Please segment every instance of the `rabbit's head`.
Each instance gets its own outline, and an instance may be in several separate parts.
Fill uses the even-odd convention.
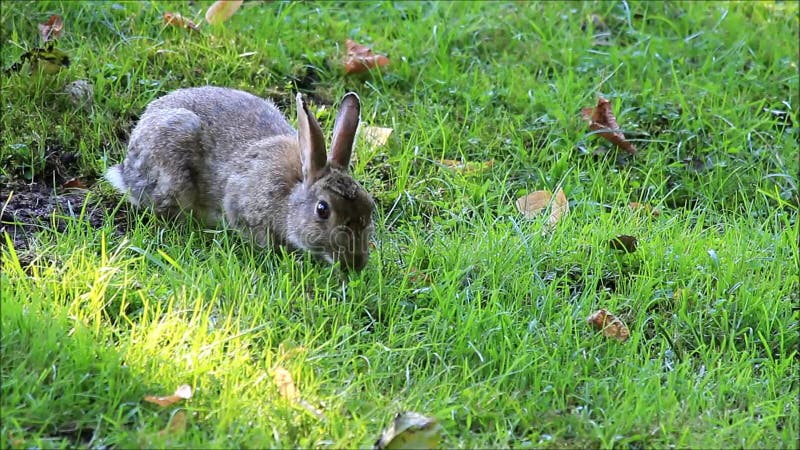
[[[374,208],[372,197],[354,180],[348,169],[360,117],[360,102],[358,96],[351,92],[344,96],[335,122],[330,155],[326,153],[325,142],[321,128],[313,115],[309,111],[300,94],[297,95],[298,135],[302,166],[302,184],[293,192],[287,223],[289,242],[331,263],[338,262],[345,268],[359,271],[365,267],[368,259],[370,238],[373,230],[372,215]]]

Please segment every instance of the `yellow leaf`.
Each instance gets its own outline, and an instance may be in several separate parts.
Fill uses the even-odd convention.
[[[379,438],[374,445],[375,449],[381,450],[404,449],[429,449],[438,448],[441,437],[441,427],[436,418],[409,411],[397,414],[390,425],[384,430]]]
[[[299,400],[299,392],[295,385],[291,375],[286,369],[280,367],[274,368],[273,379],[278,388],[280,395],[286,399],[293,402]]]
[[[241,7],[243,0],[221,0],[215,2],[210,6],[205,15],[205,18],[208,23],[215,25],[223,22],[227,20]]]
[[[362,126],[360,132],[367,143],[370,147],[375,148],[385,146],[388,141],[389,136],[393,133],[393,128],[378,127],[374,126]]]

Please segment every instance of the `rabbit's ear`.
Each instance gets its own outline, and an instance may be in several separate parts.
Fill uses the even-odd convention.
[[[354,92],[350,92],[343,97],[334,127],[330,158],[330,162],[332,166],[347,170],[350,160],[357,130],[360,118],[360,101],[358,96]]]
[[[326,153],[324,137],[320,127],[314,116],[309,111],[299,92],[296,97],[297,105],[298,127],[298,140],[301,152],[303,179],[304,183],[308,185],[312,184],[318,177],[319,172],[326,166]]]

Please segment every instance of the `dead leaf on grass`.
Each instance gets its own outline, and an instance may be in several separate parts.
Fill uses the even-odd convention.
[[[628,235],[621,235],[614,238],[609,241],[609,245],[611,249],[619,251],[623,251],[626,253],[632,253],[636,251],[638,245],[638,241],[636,237]]]
[[[373,126],[362,126],[359,131],[361,135],[370,147],[375,148],[385,146],[394,129],[390,128]]]
[[[63,183],[62,187],[68,189],[86,189],[86,185],[83,182],[83,181],[78,178],[73,178]]]
[[[63,21],[61,15],[51,15],[47,22],[38,24],[38,28],[42,44],[52,40],[58,39],[61,35],[63,30]]]
[[[361,45],[350,39],[346,39],[346,43],[347,57],[344,64],[346,74],[351,74],[362,73],[376,67],[382,67],[388,65],[390,61],[387,56],[373,53],[371,48]]]
[[[163,407],[166,407],[185,399],[190,399],[192,396],[192,389],[187,383],[177,388],[174,394],[162,397],[148,395],[144,397],[144,401],[156,404]]]
[[[603,335],[607,337],[616,339],[622,342],[626,341],[630,335],[628,327],[618,318],[604,309],[600,309],[587,318],[587,322],[595,329],[603,332]]]
[[[631,143],[627,141],[624,135],[620,130],[613,112],[609,100],[599,96],[597,104],[594,108],[582,108],[581,114],[582,119],[588,122],[590,130],[594,131],[603,130],[608,130],[597,133],[602,137],[615,145],[631,154],[635,153],[636,149]]]
[[[241,6],[244,0],[220,0],[215,2],[206,10],[205,19],[209,24],[215,25],[227,21]]]
[[[549,205],[552,198],[552,193],[547,190],[538,190],[540,191],[535,191],[517,199],[516,204],[518,210],[523,214],[525,218],[532,219],[534,218]]]
[[[444,159],[440,159],[438,162],[453,172],[462,174],[463,175],[476,175],[484,172],[494,166],[495,161],[491,159],[487,161],[479,162],[463,162],[458,160]]]
[[[280,396],[292,402],[299,400],[299,392],[290,373],[285,369],[281,367],[278,367],[273,370],[273,379],[278,388]]]
[[[3,72],[7,73],[11,73],[20,71],[26,61],[30,61],[30,67],[31,71],[41,71],[49,74],[53,74],[70,65],[70,59],[67,53],[55,47],[55,43],[52,40],[44,44],[44,48],[35,48],[22,54],[17,62],[13,64]]]
[[[183,434],[186,430],[188,421],[186,412],[182,410],[176,412],[171,418],[166,428],[158,432],[159,436],[179,436]]]
[[[163,20],[165,25],[169,25],[179,27],[186,28],[190,30],[198,32],[200,31],[200,27],[191,20],[182,16],[180,13],[165,12],[163,16]]]
[[[516,200],[517,209],[523,214],[525,218],[533,219],[549,206],[551,207],[551,212],[548,221],[548,225],[553,226],[564,216],[569,213],[569,203],[562,189],[559,187],[554,197],[549,190],[534,191]]]
[[[409,411],[396,414],[391,424],[384,430],[379,438],[372,447],[377,450],[408,449],[431,449],[438,448],[441,438],[442,428],[438,421],[435,417],[429,417],[419,413]]]
[[[299,405],[316,417],[321,420],[327,419],[323,412],[301,397],[299,391],[296,386],[289,371],[281,367],[277,367],[273,369],[273,382],[277,385],[280,395],[287,400],[291,402]]]

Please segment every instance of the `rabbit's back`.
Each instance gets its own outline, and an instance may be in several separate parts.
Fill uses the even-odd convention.
[[[207,86],[177,90],[150,103],[142,115],[130,138],[126,157],[122,164],[109,169],[106,178],[121,191],[129,193],[134,204],[150,204],[159,214],[174,215],[183,210],[193,210],[201,217],[215,222],[220,216],[226,187],[231,180],[248,176],[250,172],[259,171],[259,176],[268,179],[276,176],[296,178],[300,177],[299,160],[299,151],[293,145],[288,148],[262,144],[276,139],[296,142],[296,132],[283,115],[270,101],[234,89]],[[263,196],[258,192],[249,192],[248,195]],[[297,160],[295,164],[286,163]]]
[[[198,116],[202,125],[201,139],[207,152],[231,152],[231,145],[240,148],[243,144],[279,135],[295,136],[296,131],[272,102],[240,90],[210,86],[179,89],[150,103],[144,114],[158,114],[160,110],[187,109]]]

